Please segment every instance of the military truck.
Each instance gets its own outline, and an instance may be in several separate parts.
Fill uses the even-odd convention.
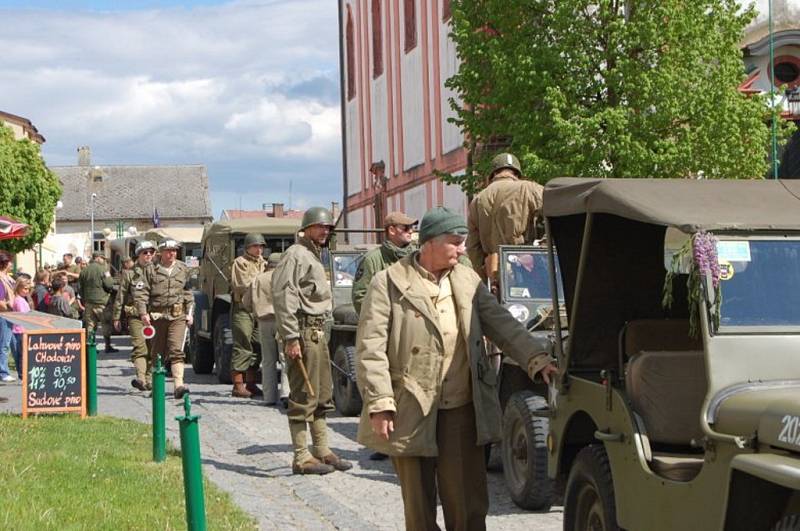
[[[554,344],[561,371],[548,397],[548,406],[536,413],[550,421],[546,441],[548,477],[565,479],[564,530],[717,530],[722,529],[779,530],[800,528],[800,272],[800,182],[645,179],[591,179],[561,178],[550,181],[544,191],[544,212],[550,246],[556,246],[569,324],[569,343],[565,345],[562,327],[556,319]]]
[[[249,233],[261,233],[266,241],[265,258],[271,252],[282,252],[295,242],[295,237],[300,225],[300,220],[292,218],[258,218],[221,221],[210,224],[205,227],[201,243],[202,252],[198,276],[195,281],[194,300],[194,324],[189,335],[189,358],[196,374],[211,374],[215,367],[219,383],[231,384],[230,367],[233,343],[229,315],[231,303],[229,280],[233,260],[244,252],[243,245],[245,235]],[[257,343],[253,347],[261,349]]]
[[[529,510],[548,510],[555,499],[555,485],[546,474],[547,450],[544,443],[548,430],[548,419],[539,415],[539,411],[547,408],[547,387],[542,383],[535,383],[528,377],[527,370],[519,367],[512,358],[503,356],[499,380],[500,403],[503,410],[503,439],[500,448],[505,482],[512,500],[521,508]],[[546,246],[536,241],[533,245],[503,246],[499,247],[498,294],[500,303],[537,338],[545,351],[554,352],[554,319],[559,318],[553,311],[553,279],[558,279],[549,273],[551,266]],[[558,281],[555,286],[558,300],[563,303],[563,292]]]

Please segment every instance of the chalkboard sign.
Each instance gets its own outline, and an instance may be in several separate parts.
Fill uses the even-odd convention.
[[[27,331],[22,335],[23,357],[23,390],[22,415],[25,419],[29,413],[80,412],[82,417],[86,415],[85,376],[85,330],[42,330],[40,331]]]

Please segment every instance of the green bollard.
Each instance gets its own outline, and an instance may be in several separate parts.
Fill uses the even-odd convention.
[[[160,355],[158,355],[155,368],[152,374],[152,403],[153,435],[153,460],[156,462],[164,462],[166,458],[166,436],[165,387],[166,372],[162,364]]]
[[[94,333],[90,333],[87,342],[87,365],[86,369],[87,403],[87,408],[88,416],[97,416],[97,351]]]
[[[180,434],[185,496],[187,528],[191,531],[206,531],[206,519],[204,501],[204,494],[199,436],[198,416],[191,416],[190,411],[190,398],[188,394],[184,396],[185,416],[176,417],[180,425]]]

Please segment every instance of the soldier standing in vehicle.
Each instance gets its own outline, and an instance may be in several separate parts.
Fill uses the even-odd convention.
[[[547,383],[557,369],[541,344],[497,302],[473,270],[459,263],[459,255],[463,254],[467,227],[463,217],[448,208],[436,207],[425,214],[420,225],[420,249],[375,275],[365,300],[356,338],[358,383],[364,402],[357,440],[371,449],[391,455],[402,490],[406,530],[436,530],[437,491],[441,500],[446,529],[484,529],[489,504],[484,453],[484,444],[499,441],[501,412],[496,375],[489,364],[483,341],[484,334],[503,347],[532,378],[538,375]]]
[[[352,465],[332,452],[328,445],[326,414],[335,409],[332,400],[332,382],[329,353],[324,329],[331,312],[331,290],[321,259],[322,246],[326,243],[334,224],[331,213],[323,207],[314,207],[306,211],[301,222],[302,237],[284,253],[272,279],[273,302],[278,333],[283,340],[290,386],[288,417],[294,453],[292,468],[294,474],[326,474],[336,470],[349,470]],[[312,451],[307,448],[307,424],[311,425]],[[303,369],[307,370],[308,380],[306,380]]]
[[[536,237],[536,222],[542,207],[543,187],[535,182],[521,179],[521,167],[517,157],[509,153],[500,153],[492,159],[492,169],[488,179],[489,185],[470,202],[468,217],[469,233],[466,244],[468,257],[483,280],[497,281],[498,259],[498,246],[503,245],[518,245],[532,242]]]
[[[402,212],[396,211],[387,215],[384,222],[385,235],[384,240],[380,247],[371,250],[365,254],[357,270],[352,289],[352,300],[356,313],[360,313],[361,305],[373,276],[378,272],[384,269],[415,250],[416,246],[412,244],[412,236],[414,228],[419,221]]]
[[[243,296],[257,276],[266,270],[266,263],[262,256],[266,243],[261,234],[251,233],[244,237],[244,253],[235,259],[232,265],[231,279],[230,283],[232,303],[230,313],[230,320],[233,338],[232,367],[232,377],[233,383],[232,396],[240,398],[262,397],[263,393],[256,383],[258,367],[261,361],[258,355],[253,351],[252,342],[257,340],[257,324],[255,314],[242,305]]]
[[[98,325],[102,326],[105,343],[105,353],[119,352],[111,345],[111,324],[106,307],[113,289],[113,280],[105,264],[105,256],[99,252],[94,252],[92,262],[80,273],[79,282],[82,300],[85,306],[84,315],[84,326],[87,331],[87,335],[95,333]]]
[[[174,397],[178,400],[190,391],[184,382],[184,366],[185,356],[183,348],[187,327],[193,323],[193,297],[189,287],[190,269],[175,257],[180,246],[175,240],[167,239],[159,245],[160,259],[158,264],[145,269],[141,284],[137,282],[134,291],[134,305],[144,327],[152,325],[155,329],[155,335],[150,343],[150,357],[152,361],[158,355],[169,359],[174,382]]]
[[[121,331],[123,317],[125,318],[133,347],[131,357],[137,376],[131,381],[131,385],[135,388],[143,391],[151,389],[151,359],[148,355],[148,349],[143,333],[144,325],[135,306],[134,299],[135,290],[143,287],[145,269],[152,267],[152,260],[156,249],[154,244],[150,241],[145,240],[138,243],[135,250],[136,261],[131,269],[122,269],[119,286],[112,310],[113,324],[117,332]]]
[[[275,316],[273,304],[272,285],[272,278],[275,268],[278,264],[282,255],[280,252],[273,252],[267,258],[267,270],[259,274],[251,284],[243,297],[243,306],[253,313],[258,321],[258,326],[262,356],[263,392],[264,402],[268,405],[274,405],[278,400],[278,390],[277,367],[279,356],[279,348],[276,338]],[[281,373],[281,395],[288,398],[288,379],[286,375],[286,367],[283,363]]]

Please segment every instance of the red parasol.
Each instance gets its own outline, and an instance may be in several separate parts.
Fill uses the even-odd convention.
[[[10,218],[0,216],[0,240],[15,239],[24,237],[28,228],[28,225]]]

